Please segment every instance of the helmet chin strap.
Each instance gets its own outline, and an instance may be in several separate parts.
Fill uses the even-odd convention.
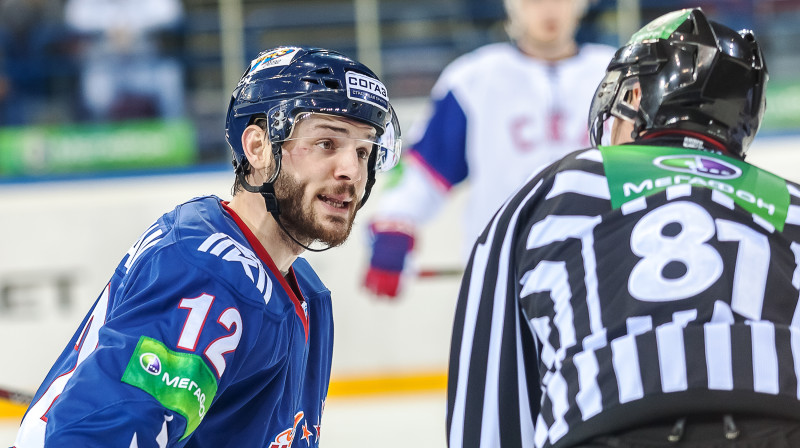
[[[320,249],[314,249],[298,241],[285,227],[280,218],[280,209],[277,197],[275,192],[274,185],[282,166],[282,159],[280,149],[276,151],[272,151],[276,161],[276,169],[272,176],[260,186],[256,187],[251,185],[246,181],[244,173],[237,171],[237,176],[243,188],[248,192],[260,194],[264,199],[267,211],[272,215],[274,219],[285,234],[294,242],[306,250],[313,252],[322,252],[332,248],[330,246]]]

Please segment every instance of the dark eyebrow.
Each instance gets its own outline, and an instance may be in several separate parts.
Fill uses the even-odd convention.
[[[335,132],[344,134],[349,135],[349,133],[348,129],[342,127],[338,127],[333,125],[321,123],[318,124],[314,126],[314,127],[318,129],[327,129],[332,131]]]
[[[349,129],[342,127],[336,126],[332,124],[324,123],[319,123],[314,125],[314,129],[324,129],[332,131],[338,133],[343,134],[350,137]],[[375,138],[375,132],[374,127],[369,134],[369,138]]]

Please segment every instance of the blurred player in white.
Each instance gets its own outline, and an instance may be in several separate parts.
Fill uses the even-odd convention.
[[[598,44],[577,44],[575,34],[589,0],[505,0],[508,33],[512,42],[490,44],[460,57],[446,67],[432,90],[430,111],[424,122],[419,123],[406,157],[402,176],[384,193],[371,223],[372,254],[363,285],[374,295],[393,298],[399,294],[402,272],[420,226],[433,217],[443,204],[453,186],[470,178],[469,202],[463,221],[464,254],[504,199],[530,175],[571,151],[587,146],[589,141],[586,118],[594,91],[615,51],[611,47]]]

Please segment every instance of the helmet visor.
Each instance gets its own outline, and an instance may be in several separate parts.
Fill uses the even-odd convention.
[[[379,172],[385,172],[396,166],[400,159],[402,144],[400,127],[393,109],[390,105],[388,119],[385,125],[384,132],[377,138],[376,145],[376,149],[378,153],[376,157],[375,170]]]
[[[359,138],[346,135],[331,133],[324,130],[320,133],[310,136],[304,136],[296,135],[295,130],[298,124],[311,117],[321,115],[330,117],[350,119],[350,117],[327,113],[311,112],[302,112],[288,121],[290,127],[287,134],[287,138],[276,138],[277,133],[271,130],[272,143],[280,143],[292,141],[315,142],[309,146],[320,145],[328,149],[339,150],[353,149],[360,158],[369,159],[372,152],[376,152],[374,158],[375,162],[374,167],[375,171],[382,172],[387,171],[396,165],[399,161],[402,145],[399,126],[396,117],[390,107],[390,112],[387,116],[389,121],[382,128],[376,127],[371,123],[364,123],[375,127],[374,138]],[[264,121],[269,121],[265,117]]]

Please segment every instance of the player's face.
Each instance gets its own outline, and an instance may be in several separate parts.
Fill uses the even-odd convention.
[[[309,243],[316,240],[334,246],[342,244],[350,234],[359,203],[364,194],[368,175],[368,160],[375,134],[374,127],[351,120],[322,114],[311,114],[296,123],[291,136],[283,145],[283,167],[274,187],[280,203],[282,222],[300,242]]]
[[[578,26],[583,11],[585,0],[516,0],[519,10],[519,21],[522,25],[524,32],[522,39],[527,40],[536,45],[556,45],[572,41]]]

